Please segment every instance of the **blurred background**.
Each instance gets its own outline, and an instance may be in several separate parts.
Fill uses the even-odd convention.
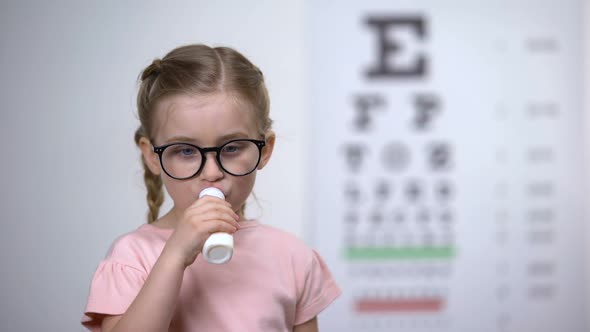
[[[0,2],[0,60],[2,115],[0,137],[4,147],[1,167],[3,226],[0,242],[2,256],[0,330],[5,331],[79,331],[91,276],[115,238],[144,224],[147,210],[141,167],[132,135],[138,125],[134,102],[140,70],[178,45],[193,43],[235,47],[261,68],[266,77],[278,141],[272,161],[259,175],[248,215],[300,236],[323,255],[343,290],[343,296],[319,316],[322,331],[589,331],[588,247],[587,207],[588,175],[587,95],[584,83],[590,73],[585,57],[589,49],[588,0],[402,1],[213,1],[94,1],[5,1]]]

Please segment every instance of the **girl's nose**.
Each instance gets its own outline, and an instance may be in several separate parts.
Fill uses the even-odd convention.
[[[201,171],[200,176],[204,180],[212,182],[218,180],[223,177],[224,173],[217,161],[215,156],[211,153],[205,155],[204,163],[203,168]]]

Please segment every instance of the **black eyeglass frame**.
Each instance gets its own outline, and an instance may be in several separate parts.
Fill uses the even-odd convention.
[[[202,170],[207,160],[206,157],[206,153],[215,152],[215,158],[219,167],[225,172],[233,176],[245,176],[255,171],[260,162],[262,154],[262,148],[265,146],[266,142],[262,140],[246,139],[233,139],[217,147],[208,147],[202,148],[193,144],[187,143],[175,142],[160,146],[154,146],[152,143],[154,153],[158,154],[162,170],[170,177],[177,180],[184,180],[192,178],[199,174]],[[225,146],[235,142],[242,142],[246,141],[254,143],[258,148],[259,154],[258,159],[252,170],[244,174],[234,174],[225,169],[222,164],[220,158],[220,152]],[[163,153],[168,148],[177,145],[187,145],[195,148],[200,152],[202,159],[201,165],[195,173],[187,177],[176,177],[170,174],[163,165]]]

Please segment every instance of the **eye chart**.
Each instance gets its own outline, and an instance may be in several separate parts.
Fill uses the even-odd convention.
[[[544,1],[425,1],[318,1],[310,5],[312,50],[311,60],[313,147],[312,183],[314,244],[327,261],[344,294],[321,318],[320,327],[329,331],[470,331],[491,332],[588,331],[585,265],[585,192],[583,82],[583,0]]]

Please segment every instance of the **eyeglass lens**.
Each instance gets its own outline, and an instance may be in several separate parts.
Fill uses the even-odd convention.
[[[226,144],[220,148],[219,157],[220,166],[227,172],[234,175],[244,175],[253,171],[257,165],[260,155],[260,151],[257,145],[252,141],[233,141]],[[191,145],[179,143],[167,147],[162,154],[162,163],[163,167],[168,174],[176,178],[187,178],[193,176],[200,169],[201,165],[204,161],[204,157],[198,149]]]

